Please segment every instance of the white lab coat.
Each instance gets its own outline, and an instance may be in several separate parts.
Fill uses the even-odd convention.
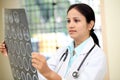
[[[82,61],[86,54],[92,47],[94,44],[94,42],[92,38],[90,36],[90,39],[87,44],[86,44],[84,48],[78,57],[76,58],[74,62],[66,74],[67,67],[68,69],[68,64],[70,59],[70,55],[68,52],[68,55],[65,61],[63,63],[63,60],[60,61],[60,59],[64,52],[66,51],[66,47],[64,47],[58,50],[56,55],[52,57],[52,58],[48,60],[48,64],[49,66],[52,70],[57,72],[62,78],[62,80],[103,80],[104,78],[104,77],[106,70],[106,58],[104,53],[101,48],[100,48],[96,45],[88,56],[83,64],[80,69],[79,73],[79,77],[75,79],[72,75],[73,72],[76,71]]]

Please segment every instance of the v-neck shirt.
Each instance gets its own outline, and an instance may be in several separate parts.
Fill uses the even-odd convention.
[[[69,69],[75,60],[81,53],[81,52],[85,46],[86,44],[90,39],[90,37],[88,38],[79,45],[76,47],[74,47],[74,41],[70,42],[72,43],[67,47],[68,49],[69,54],[70,52],[70,59],[68,65],[68,69]],[[74,53],[75,51],[75,55]]]

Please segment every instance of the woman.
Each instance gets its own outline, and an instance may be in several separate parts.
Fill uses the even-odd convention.
[[[79,4],[74,4],[70,6],[67,12],[67,27],[69,35],[73,38],[73,43],[72,41],[69,45],[62,48],[57,51],[57,54],[52,57],[47,61],[46,62],[46,58],[42,55],[35,52],[32,53],[32,64],[38,71],[39,76],[40,80],[41,80],[41,77],[44,80],[44,79],[51,80],[103,80],[105,74],[106,68],[106,59],[104,54],[102,50],[99,46],[99,42],[95,34],[93,29],[95,22],[95,15],[91,7],[85,4],[81,3]],[[0,51],[4,54],[8,53],[6,51],[5,45],[3,42],[0,47]]]

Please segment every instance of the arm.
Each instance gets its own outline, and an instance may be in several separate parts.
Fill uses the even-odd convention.
[[[55,72],[50,69],[47,64],[46,59],[43,55],[36,53],[32,53],[32,64],[44,77],[49,80],[61,80],[61,77]]]

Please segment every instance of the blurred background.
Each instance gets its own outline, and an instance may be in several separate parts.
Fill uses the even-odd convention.
[[[28,19],[29,26],[31,37],[31,39],[33,47],[33,51],[35,51],[39,52],[44,55],[49,57],[57,52],[56,51],[56,50],[66,44],[67,45],[71,40],[67,32],[66,25],[66,13],[68,8],[71,4],[78,3],[82,2],[85,3],[89,4],[94,10],[96,14],[96,21],[95,30],[97,35],[100,40],[101,46],[102,46],[101,28],[101,24],[100,9],[100,1],[92,0],[20,0],[20,6],[24,8],[25,8]]]
[[[120,30],[119,32],[120,27],[118,26],[120,26],[119,21],[120,23],[120,18],[119,13],[120,15],[120,8],[119,10],[120,4],[119,6],[120,2],[119,0],[9,0],[0,0],[0,41],[1,43],[4,39],[4,22],[3,20],[4,16],[3,12],[4,8],[24,8],[26,12],[29,26],[29,28],[31,39],[33,50],[34,51],[36,51],[46,56],[47,60],[49,58],[56,53],[56,50],[61,47],[68,44],[68,43],[72,41],[67,32],[66,25],[66,12],[68,8],[71,4],[83,2],[81,3],[85,3],[89,5],[94,9],[96,18],[96,23],[94,28],[97,35],[99,39],[102,49],[104,50],[107,57],[108,65],[108,70],[106,75],[105,80],[120,80],[120,75],[119,77],[120,71],[120,62],[119,64],[120,56],[120,41],[120,36],[119,38]],[[10,67],[8,58],[0,54],[0,80],[13,80]]]

